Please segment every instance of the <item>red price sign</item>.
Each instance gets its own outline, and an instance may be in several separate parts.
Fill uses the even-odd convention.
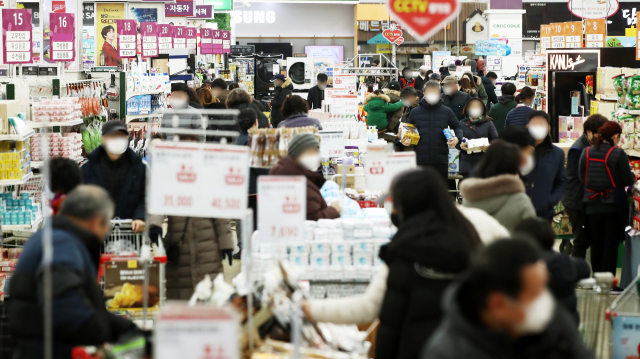
[[[75,14],[71,13],[50,13],[50,61],[71,61],[75,60]]]

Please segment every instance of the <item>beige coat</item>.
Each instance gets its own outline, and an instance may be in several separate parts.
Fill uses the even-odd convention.
[[[166,269],[166,277],[167,299],[176,299],[187,300],[192,296],[196,284],[204,278],[205,274],[211,275],[212,279],[219,273],[223,272],[221,249],[233,249],[234,245],[229,219],[218,219],[190,217],[187,224],[187,217],[181,217],[169,216],[167,232],[163,242],[167,248],[173,245],[180,245],[180,254],[177,264],[168,263]]]

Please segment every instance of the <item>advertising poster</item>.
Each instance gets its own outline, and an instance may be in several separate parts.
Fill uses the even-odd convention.
[[[114,310],[141,309],[143,304],[144,269],[142,263],[137,260],[124,260],[120,261],[114,261],[105,263],[105,283],[104,296],[107,309]],[[149,274],[148,295],[148,304],[150,308],[158,306],[160,301],[159,262],[152,262],[148,268]]]
[[[491,40],[480,40],[476,41],[475,48],[475,55],[490,56],[509,56],[511,53],[511,47],[507,45],[507,41],[502,40],[489,39]]]
[[[97,54],[98,66],[117,66],[123,63],[117,52],[117,28],[116,21],[125,19],[125,8],[124,3],[96,3],[96,34],[97,44],[96,48]]]
[[[45,64],[49,63],[53,64],[54,63],[51,59],[50,34],[50,13],[77,13],[77,2],[73,0],[54,0],[52,1],[44,1],[44,8],[40,17],[40,20],[43,25],[43,40],[42,45],[43,53],[41,62]],[[74,61],[65,61],[65,70],[77,70],[78,68],[76,60],[74,56]]]
[[[140,35],[141,29],[140,24],[143,22],[148,22],[157,23],[161,21],[158,17],[158,8],[150,7],[146,5],[138,6],[134,6],[132,3],[129,7],[128,15],[128,19],[132,19],[136,21],[138,34]],[[141,46],[141,40],[142,36],[137,36],[137,53],[140,54],[142,53]]]
[[[90,69],[97,65],[96,56],[96,50],[95,37],[96,33],[95,26],[95,3],[83,3],[82,34],[82,69]]]

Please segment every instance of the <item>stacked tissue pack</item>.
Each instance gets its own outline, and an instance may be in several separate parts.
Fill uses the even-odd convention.
[[[388,242],[395,231],[395,227],[390,227],[390,221],[387,213],[384,209],[376,208],[362,209],[364,219],[322,219],[318,221],[306,221],[306,240],[300,243],[285,245],[273,245],[269,244],[253,245],[258,252],[253,254],[255,261],[254,270],[256,274],[262,272],[279,260],[288,259],[291,263],[301,267],[304,271],[300,279],[317,280],[370,280],[372,275],[374,266],[382,263],[378,256],[380,247]]]

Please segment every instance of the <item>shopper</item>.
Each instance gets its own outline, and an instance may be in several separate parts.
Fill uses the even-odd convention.
[[[383,89],[383,93],[389,97],[391,103],[398,103],[401,99],[401,93],[402,87],[400,83],[396,81],[391,81],[386,88]],[[387,120],[388,124],[386,128],[386,132],[397,133],[397,128],[403,113],[403,107],[400,107],[398,110],[392,113],[387,113]]]
[[[405,67],[402,71],[403,76],[400,80],[403,89],[404,88],[410,86],[415,88],[415,80],[413,76],[413,72],[409,67]]]
[[[419,76],[415,78],[413,87],[418,90],[422,90],[424,86],[425,83],[429,80],[429,76],[428,69],[425,65],[419,67]]]
[[[314,126],[320,130],[322,130],[322,126],[317,118],[308,117],[308,111],[309,111],[307,102],[301,97],[297,95],[293,95],[286,98],[282,106],[281,112],[286,119],[278,124],[278,128],[285,127],[289,128],[298,127]]]
[[[207,121],[207,116],[203,117],[199,111],[190,105],[190,95],[189,87],[183,83],[173,83],[171,86],[171,95],[168,101],[171,108],[165,111],[162,120],[161,127],[173,127],[173,117],[178,116],[179,120],[178,127],[194,129],[206,129],[208,124]],[[205,140],[204,131],[199,137],[203,143]],[[167,134],[166,137],[169,141],[173,138],[174,134]]]
[[[239,110],[248,109],[253,109],[256,113],[258,117],[259,128],[269,128],[269,121],[268,119],[261,109],[261,105],[256,101],[254,101],[250,94],[244,90],[238,88],[230,92],[227,98],[226,105],[227,109],[235,109]]]
[[[439,83],[443,80],[442,79],[441,75],[437,73],[433,73],[430,77],[430,81],[431,80],[435,81]],[[424,89],[424,84],[422,89],[423,91]],[[426,83],[425,84],[426,86]]]
[[[475,60],[471,59],[466,59],[464,63],[466,67],[467,66],[470,66],[471,68],[471,72],[474,76],[477,75],[477,63]]]
[[[468,178],[459,185],[464,206],[482,209],[492,216],[511,232],[523,219],[536,217],[535,210],[530,200],[525,193],[525,187],[519,176],[521,161],[520,150],[514,145],[501,140],[496,140],[489,147],[474,173],[474,178]]]
[[[447,76],[442,82],[444,95],[443,93],[442,96],[444,106],[449,107],[453,111],[455,115],[458,120],[462,120],[464,116],[462,112],[467,100],[472,97],[468,93],[458,90],[458,79],[454,76]]]
[[[441,66],[439,69],[439,74],[440,74],[442,78],[446,78],[446,77],[451,75],[449,72],[449,67],[450,61],[446,59],[442,61]]]
[[[461,281],[449,288],[443,301],[445,317],[442,323],[425,348],[422,359],[472,358],[477,359],[512,358],[526,359],[541,358],[594,359],[593,354],[586,347],[572,319],[563,306],[557,305],[547,286],[548,273],[539,251],[533,243],[523,240],[496,241],[484,250]]]
[[[414,147],[417,159],[417,164],[421,166],[430,166],[434,168],[436,172],[441,175],[443,179],[447,180],[448,176],[448,159],[449,147],[457,145],[462,138],[462,129],[460,124],[451,108],[445,106],[440,94],[440,85],[435,81],[428,81],[425,85],[425,98],[421,100],[420,105],[411,110],[407,122],[414,125],[418,130],[420,137],[418,144]],[[455,137],[448,141],[443,131],[450,128],[455,131]]]
[[[501,88],[502,96],[498,99],[498,103],[493,106],[492,107],[489,112],[489,116],[493,118],[494,124],[500,135],[503,132],[505,127],[506,118],[509,112],[517,106],[514,95],[516,91],[516,86],[512,83],[509,82],[502,85]]]
[[[61,207],[68,193],[70,192],[79,185],[83,183],[82,173],[76,161],[67,158],[59,157],[52,157],[49,161],[49,176],[50,180],[49,185],[50,190],[53,192],[54,196],[51,202],[51,207],[53,211],[53,215],[59,215]]]
[[[48,268],[51,272],[52,284],[52,305],[53,359],[69,359],[74,346],[101,346],[107,342],[115,342],[124,334],[138,332],[137,326],[121,316],[112,314],[106,310],[105,299],[97,281],[101,245],[111,231],[110,221],[114,213],[114,206],[108,193],[100,187],[81,185],[69,193],[64,202],[59,215],[51,218],[51,231],[52,257]],[[45,230],[41,229],[29,238],[22,252],[9,286],[8,294],[12,299],[6,302],[8,317],[12,334],[16,341],[14,359],[44,358],[44,319],[43,296],[44,290],[43,273],[47,262],[43,257],[43,239]]]
[[[220,103],[218,99],[214,97],[209,89],[205,88],[201,88],[196,91],[196,95],[198,102],[203,108],[208,110],[211,109],[226,109],[226,105],[224,103]]]
[[[535,110],[532,107],[534,102],[535,96],[535,91],[526,85],[515,98],[515,101],[519,104],[508,113],[505,122],[505,127],[512,126],[526,126],[528,122],[529,114]]]
[[[364,110],[367,112],[366,121],[367,126],[375,126],[379,132],[384,130],[388,127],[387,114],[390,113],[394,113],[402,108],[403,104],[400,100],[392,104],[390,97],[386,95],[380,89],[365,97],[364,106]]]
[[[510,126],[503,131],[499,138],[509,143],[516,145],[520,150],[521,161],[520,170],[520,176],[523,177],[531,173],[535,167],[535,148],[536,142],[529,133],[527,128],[516,126]]]
[[[463,139],[470,140],[483,138],[487,138],[490,143],[498,138],[498,134],[490,117],[487,116],[487,111],[483,102],[478,98],[470,98],[464,108],[463,113],[465,117],[461,122],[461,126],[463,134]],[[469,177],[475,168],[480,162],[488,146],[481,148],[479,152],[469,153],[468,142],[463,140],[458,146],[460,150],[460,174],[465,178]]]
[[[127,126],[121,121],[107,121],[102,127],[102,145],[98,147],[88,155],[88,161],[81,166],[82,175],[86,184],[97,185],[106,189],[115,205],[114,217],[133,220],[132,225],[133,232],[143,232],[145,228],[145,198],[146,168],[142,160],[129,146]]]
[[[467,77],[463,76],[458,82],[459,87],[460,91],[466,93],[472,98],[478,98],[477,90],[476,90]]]
[[[212,81],[208,78],[205,78],[202,82],[201,87],[206,89],[211,90],[211,85]]]
[[[462,66],[458,63],[460,63],[460,60],[456,60],[456,63],[449,62],[448,68],[450,75],[456,76],[455,75],[457,71],[457,66]]]
[[[477,64],[477,68],[478,72],[477,75],[481,77],[484,76],[485,72],[485,61],[482,59],[480,58],[476,60]]]
[[[595,114],[588,117],[583,124],[583,133],[571,146],[568,152],[567,157],[566,171],[567,177],[567,187],[561,201],[572,225],[574,239],[572,257],[586,258],[586,252],[589,247],[589,243],[586,238],[584,227],[585,221],[584,204],[583,200],[585,191],[583,182],[580,178],[579,171],[579,162],[585,149],[591,146],[598,135],[598,130],[608,121],[605,117],[599,114]]]
[[[216,78],[211,84],[211,89],[212,95],[220,100],[220,102],[225,103],[228,95],[231,91],[227,90],[227,86],[226,82],[222,79],[220,78]]]
[[[584,259],[578,258],[571,258],[567,255],[556,252],[553,249],[556,237],[554,230],[549,222],[540,218],[531,218],[523,221],[515,228],[514,235],[519,236],[528,236],[536,241],[542,252],[542,257],[546,263],[550,275],[548,285],[551,292],[559,304],[563,305],[574,318],[577,327],[580,322],[580,316],[577,310],[577,298],[575,290],[576,283],[581,280],[590,277],[591,273],[591,269],[588,263]]]
[[[497,80],[497,74],[494,72],[490,72],[485,76],[481,76],[481,80],[487,94],[487,98],[488,102],[494,105],[498,103],[498,99],[495,90],[495,83]]]
[[[228,89],[229,91],[233,91],[235,89],[240,88],[240,86],[237,82],[233,82],[228,85]]]
[[[472,87],[476,90],[477,96],[477,97],[481,99],[486,106],[488,101],[488,96],[485,87],[482,82],[481,78],[478,76],[476,76],[469,72],[465,72],[467,73],[464,73],[462,78],[468,78]]]
[[[285,119],[281,112],[281,107],[284,102],[286,98],[292,94],[293,86],[292,82],[290,78],[285,78],[285,76],[281,74],[276,74],[271,80],[274,84],[275,89],[273,99],[270,104],[271,108],[271,123],[273,127],[278,127],[279,123]]]
[[[254,110],[250,108],[240,110],[238,117],[238,121],[240,129],[240,135],[236,139],[235,145],[243,146],[248,145],[249,136],[248,131],[250,130],[259,128],[258,120],[258,116]]]
[[[586,230],[586,235],[591,247],[591,264],[594,273],[601,272],[611,272],[615,276],[616,272],[619,243],[623,241],[625,236],[625,228],[628,224],[629,212],[625,189],[634,183],[634,175],[630,168],[628,157],[624,151],[618,147],[622,130],[619,124],[608,120],[598,131],[599,135],[595,138],[594,143],[583,152],[580,162],[580,180],[584,180],[585,190],[584,198],[586,218],[585,226]]]
[[[288,151],[288,155],[282,158],[277,165],[269,171],[269,175],[290,176],[299,176],[301,175],[306,177],[307,197],[306,201],[307,211],[307,220],[332,219],[340,217],[341,208],[338,201],[334,202],[328,207],[320,192],[320,188],[324,185],[325,179],[321,173],[316,172],[321,163],[321,159],[319,149],[319,142],[316,134],[296,134],[289,144]]]
[[[380,312],[380,324],[376,340],[376,358],[418,358],[424,344],[438,325],[442,314],[440,308],[441,296],[447,286],[462,272],[468,267],[473,251],[481,245],[479,236],[469,221],[465,219],[457,209],[449,196],[445,182],[430,167],[411,171],[397,178],[394,183],[391,192],[393,203],[392,222],[398,227],[398,231],[390,243],[381,248],[380,257],[389,268],[387,287]]]
[[[307,98],[308,105],[310,109],[320,109],[322,106],[322,102],[325,98],[324,90],[328,87],[328,76],[323,73],[318,73],[317,78],[317,84],[310,89],[309,90]]]
[[[534,111],[529,114],[529,118],[527,128],[531,136],[536,141],[535,154],[535,168],[524,178],[527,190],[527,194],[531,199],[538,216],[551,221],[555,214],[555,207],[559,202],[564,192],[567,182],[566,176],[564,168],[565,162],[565,156],[563,150],[552,144],[550,135],[551,123],[549,115],[545,112],[541,111]]]
[[[190,87],[187,86],[187,93],[189,97],[189,100],[188,105],[196,109],[203,109],[204,107],[200,104],[197,96],[194,89]]]

